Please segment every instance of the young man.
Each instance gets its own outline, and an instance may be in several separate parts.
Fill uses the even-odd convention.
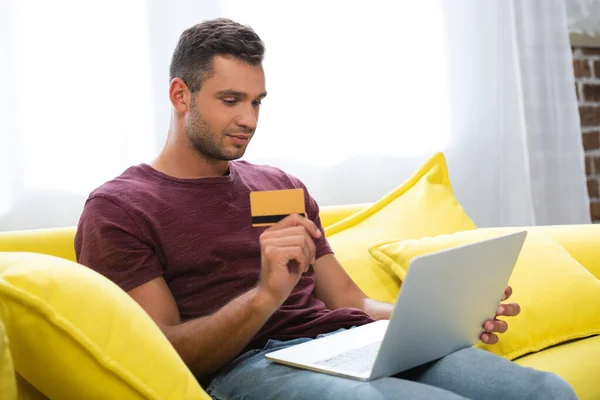
[[[423,399],[442,398],[576,398],[570,387],[557,376],[525,368],[484,351],[470,348],[394,377],[364,383],[271,363],[264,358],[265,352],[306,341],[321,335],[390,317],[392,306],[368,299],[343,270],[330,249],[320,222],[318,205],[299,180],[278,169],[239,161],[256,129],[261,103],[266,94],[262,61],[265,47],[253,29],[222,18],[198,24],[184,31],[171,58],[169,97],[172,105],[172,118],[167,143],[153,162],[132,167],[94,191],[88,199],[78,227],[75,244],[78,261],[109,277],[132,296],[152,317],[208,392],[216,398],[286,399],[391,398]],[[250,226],[249,193],[253,190],[305,188],[308,219],[294,214],[266,230]],[[494,332],[505,332],[508,324],[495,319],[485,323],[482,341],[494,344],[498,339]],[[501,304],[497,315],[512,316],[520,312],[517,304]]]

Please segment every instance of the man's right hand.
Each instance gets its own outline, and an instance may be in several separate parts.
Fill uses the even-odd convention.
[[[278,307],[286,300],[304,272],[314,263],[316,249],[314,240],[320,237],[322,233],[311,220],[294,213],[267,229],[260,237],[261,259],[261,274],[258,288],[261,294],[266,297],[273,306]]]

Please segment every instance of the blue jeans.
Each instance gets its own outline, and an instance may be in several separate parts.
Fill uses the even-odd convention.
[[[213,377],[206,390],[213,398],[218,400],[255,399],[259,400],[278,399],[310,400],[319,399],[409,399],[414,400],[429,399],[553,399],[564,400],[577,398],[571,387],[557,375],[523,367],[486,351],[475,348],[460,350],[441,359],[388,378],[383,378],[368,382],[361,382],[273,363],[265,358],[266,353],[311,340],[307,337],[284,342],[271,339],[262,350],[250,350],[227,365]]]

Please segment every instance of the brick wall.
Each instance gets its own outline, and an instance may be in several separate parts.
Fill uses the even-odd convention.
[[[593,222],[600,223],[600,48],[573,48],[573,61],[582,133],[585,152],[585,162],[588,190],[590,198],[590,209]]]

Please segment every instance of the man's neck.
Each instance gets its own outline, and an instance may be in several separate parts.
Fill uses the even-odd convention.
[[[201,155],[186,142],[180,139],[178,141],[177,137],[182,137],[182,135],[175,135],[170,132],[165,145],[157,157],[150,165],[155,169],[167,175],[178,178],[185,179],[191,179],[215,177],[226,175],[229,170],[229,162],[220,160],[208,159]]]

